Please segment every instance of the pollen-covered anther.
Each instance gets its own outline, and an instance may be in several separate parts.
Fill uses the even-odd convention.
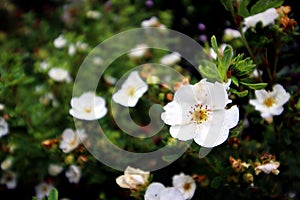
[[[192,122],[195,123],[200,124],[207,120],[209,115],[210,110],[207,105],[203,106],[202,104],[197,104],[193,107],[192,108],[191,112],[190,110],[189,112],[191,119]]]

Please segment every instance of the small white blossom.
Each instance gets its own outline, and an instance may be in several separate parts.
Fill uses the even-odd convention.
[[[226,28],[224,31],[224,37],[230,40],[231,39],[240,38],[241,36],[240,32],[237,30],[229,28]]]
[[[50,192],[53,188],[53,185],[52,184],[48,184],[48,183],[43,182],[41,183],[36,186],[35,187],[36,196],[38,200],[42,200],[44,196],[45,197],[48,196]]]
[[[129,53],[128,52],[128,57],[132,59],[138,59],[144,57],[145,55],[148,51],[148,46],[145,44],[138,44],[135,48],[131,49]]]
[[[226,90],[223,84],[217,82],[213,83],[207,82],[205,78],[195,85],[183,85],[175,92],[173,101],[164,106],[165,113],[164,111],[161,116],[163,122],[171,126],[169,131],[172,137],[184,141],[194,139],[195,142],[201,146],[209,148],[214,147],[223,143],[228,138],[229,130],[230,129],[236,126],[239,120],[239,111],[237,106],[233,106],[229,109],[225,109],[226,105],[232,101],[228,97]]]
[[[7,122],[6,121],[3,117],[0,117],[0,138],[4,136],[5,135],[7,135],[9,131],[9,127]]]
[[[129,166],[125,169],[124,174],[124,175],[119,176],[116,180],[116,182],[120,187],[125,188],[131,189],[135,189],[139,186],[143,186],[147,184],[150,174],[150,172],[145,171],[138,169],[133,168]]]
[[[66,38],[61,34],[62,35],[60,35],[55,39],[54,40],[54,46],[59,49],[60,49],[66,46],[67,42]]]
[[[279,16],[279,14],[277,13],[275,8],[270,8],[265,11],[257,14],[256,14],[252,16],[246,17],[244,20],[244,24],[246,28],[246,29],[250,27],[255,27],[258,22],[262,22],[263,27],[267,26],[274,23],[275,21]]]
[[[104,98],[96,96],[95,93],[91,92],[85,92],[87,93],[83,93],[80,97],[73,97],[71,100],[71,107],[72,107],[69,112],[72,116],[78,119],[87,120],[96,120],[101,118],[105,116],[107,112],[106,104]]]
[[[70,183],[78,183],[81,177],[81,171],[79,167],[75,165],[72,165],[70,166],[68,171],[66,171],[66,174],[65,174],[68,179]]]
[[[193,196],[196,189],[196,185],[195,181],[191,176],[187,175],[183,174],[185,173],[181,173],[178,175],[174,175],[172,179],[173,186],[179,190],[183,195],[185,199],[191,199]]]
[[[88,44],[80,41],[78,41],[77,43],[76,41],[75,47],[76,45],[76,49],[80,50],[78,51],[83,51],[87,50],[88,46]]]
[[[52,176],[56,176],[62,172],[63,168],[61,165],[54,164],[50,164],[48,168],[48,173]]]
[[[256,90],[255,93],[256,99],[252,99],[248,102],[255,107],[255,109],[261,112],[261,116],[265,119],[269,118],[276,115],[280,115],[283,111],[284,110],[283,105],[289,100],[290,96],[280,84],[277,84],[273,86],[273,91],[267,91],[263,89],[261,90]]]
[[[49,63],[46,61],[42,61],[40,64],[40,69],[43,70],[43,71],[48,69],[49,67]]]
[[[72,151],[78,147],[85,138],[86,140],[87,135],[85,134],[84,130],[76,130],[76,132],[69,128],[66,128],[63,132],[62,136],[62,140],[61,141],[59,147],[64,153],[68,153]]]
[[[5,171],[3,174],[3,175],[0,180],[0,184],[5,184],[8,189],[12,189],[16,188],[17,184],[17,177],[15,173],[10,171]]]
[[[115,102],[126,107],[134,107],[137,103],[139,99],[148,89],[148,85],[142,80],[137,71],[134,71],[130,73],[130,74],[124,82],[121,87],[117,92],[113,94],[112,99]]]
[[[170,66],[174,65],[179,62],[180,62],[181,58],[180,54],[176,52],[172,52],[174,53],[171,53],[162,57],[160,60],[160,63],[164,65]]]
[[[272,161],[271,159],[271,161],[265,164],[260,165],[256,167],[255,168],[255,174],[257,175],[261,172],[263,172],[267,174],[274,173],[272,174],[278,175],[279,173],[278,167],[280,166],[280,163],[276,161]]]
[[[87,18],[92,19],[100,19],[101,17],[101,13],[99,11],[93,10],[89,10],[88,12],[87,10],[86,16]]]
[[[210,51],[209,54],[211,58],[216,59],[217,59],[218,55],[217,54],[212,47],[211,49],[210,47]],[[223,54],[224,51],[227,45],[228,44],[224,44],[224,43],[220,45],[218,51],[219,49],[219,54]]]
[[[157,17],[154,16],[150,18],[150,19],[142,21],[141,26],[144,28],[155,27],[163,29],[166,29],[166,26],[160,23]]]
[[[54,67],[50,69],[48,73],[49,77],[55,81],[60,82],[65,82],[70,83],[72,79],[68,71],[64,69],[55,67]]]
[[[5,105],[0,103],[0,110],[3,110],[5,107]]]
[[[74,44],[70,44],[68,50],[68,54],[71,56],[75,55],[76,51],[76,48]]]
[[[144,196],[144,200],[183,200],[185,199],[180,191],[174,187],[167,187],[167,188],[162,184],[157,182],[153,182],[148,186]]]
[[[7,170],[12,166],[13,162],[13,158],[11,157],[6,158],[3,162],[2,160],[1,166],[1,169],[5,171],[6,170]]]
[[[104,64],[103,63],[103,59],[100,57],[96,57],[92,59],[93,64],[98,65]]]

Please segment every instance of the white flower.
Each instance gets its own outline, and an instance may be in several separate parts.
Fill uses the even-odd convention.
[[[65,172],[67,173],[65,174],[68,179],[70,183],[78,183],[81,177],[81,171],[79,167],[75,165],[70,165],[69,170]]]
[[[185,199],[180,191],[174,187],[170,187],[166,188],[163,184],[156,182],[154,182],[150,184],[147,189],[144,196],[144,200],[171,200],[169,199],[176,200],[183,200]]]
[[[65,37],[61,34],[62,35],[60,35],[55,39],[54,40],[54,46],[59,49],[65,47],[67,43],[67,41]]]
[[[120,90],[113,94],[112,99],[115,102],[121,105],[128,107],[134,107],[137,103],[139,99],[148,89],[148,85],[142,80],[137,71],[134,71],[130,73],[130,74],[127,78],[122,85]]]
[[[125,170],[124,173],[124,175],[119,176],[116,180],[116,182],[120,187],[125,188],[131,189],[135,189],[139,186],[143,186],[147,184],[150,174],[150,172],[145,171],[128,166]]]
[[[161,24],[158,19],[158,18],[154,16],[150,18],[150,19],[142,21],[141,26],[145,28],[152,27],[156,27],[165,29],[166,28],[165,25]]]
[[[248,102],[255,107],[255,109],[261,112],[261,116],[265,119],[269,118],[276,115],[280,115],[283,111],[284,110],[283,105],[289,100],[290,96],[280,84],[276,84],[275,86],[274,84],[273,90],[272,92],[264,90],[264,89],[260,90],[256,90],[255,93],[256,99],[252,99]]]
[[[72,79],[68,71],[64,69],[55,67],[53,67],[53,69],[52,67],[48,73],[49,77],[55,81],[60,82],[65,82],[70,83]]]
[[[244,24],[246,27],[246,29],[250,27],[255,27],[258,22],[262,22],[263,27],[267,26],[268,25],[273,24],[275,21],[279,16],[279,14],[277,13],[275,8],[270,8],[265,11],[254,15],[252,16],[246,17],[244,20]]]
[[[38,200],[40,200],[44,198],[42,197],[48,196],[50,192],[53,188],[53,185],[52,184],[48,184],[48,183],[43,182],[41,183],[36,186],[35,187],[36,196]]]
[[[181,173],[178,175],[174,175],[172,179],[173,186],[179,190],[183,195],[185,199],[191,199],[193,196],[196,189],[196,184],[194,179],[190,176],[183,174],[185,173]]]
[[[0,110],[3,110],[5,107],[5,105],[0,103]]]
[[[87,43],[86,43],[80,41],[76,42],[75,47],[76,45],[76,47],[79,51],[83,51],[87,50],[88,46]]]
[[[0,180],[1,185],[2,184],[5,184],[8,189],[12,189],[16,188],[17,184],[17,177],[15,173],[10,171],[5,171],[3,175]]]
[[[96,57],[94,58],[93,58],[92,62],[94,63],[92,64],[99,65],[103,64],[103,59],[100,57]]]
[[[257,175],[262,171],[267,174],[274,173],[272,174],[278,175],[279,173],[278,167],[280,166],[280,163],[276,161],[272,161],[271,159],[271,161],[265,164],[257,166],[256,168],[255,166],[255,174]]]
[[[164,56],[160,59],[160,63],[164,65],[170,66],[174,65],[180,61],[181,59],[181,57],[179,53],[175,52],[172,53]]]
[[[7,170],[12,166],[13,162],[13,158],[11,157],[6,158],[3,162],[2,160],[1,166],[2,171],[3,170]]]
[[[240,32],[237,30],[229,28],[226,28],[224,31],[224,37],[228,39],[231,39],[240,38],[241,36]]]
[[[135,48],[131,49],[129,53],[128,52],[128,57],[132,58],[133,59],[138,59],[144,57],[148,50],[148,46],[145,44],[138,44]]]
[[[105,103],[105,99],[101,97],[95,95],[95,93],[91,92],[85,92],[87,93],[83,93],[80,97],[73,97],[71,100],[71,107],[72,107],[69,112],[72,116],[78,119],[87,120],[96,120],[101,118],[105,116],[107,112],[107,109]]]
[[[216,59],[217,59],[218,55],[217,54],[212,47],[211,49],[210,47],[210,51],[209,54],[211,58]],[[223,54],[223,52],[225,49],[227,45],[228,44],[224,44],[224,43],[220,45],[218,50],[219,52],[219,54]]]
[[[75,55],[76,51],[76,48],[74,44],[70,44],[68,50],[68,54],[71,56]]]
[[[52,176],[56,176],[62,172],[63,168],[61,165],[54,164],[50,164],[48,168],[48,173]]]
[[[92,19],[99,19],[101,17],[101,13],[98,11],[93,10],[89,10],[86,14],[86,17]]]
[[[4,136],[5,135],[7,135],[9,131],[9,127],[7,122],[6,121],[3,117],[0,117],[0,138]]]
[[[164,106],[165,112],[162,113],[161,118],[166,124],[171,125],[170,130],[171,137],[184,141],[193,139],[198,144],[205,147],[210,148],[221,144],[228,138],[229,130],[238,124],[239,118],[239,111],[237,106],[233,106],[229,109],[225,109],[226,105],[232,101],[228,99],[226,90],[223,84],[217,82],[215,83],[206,82],[205,78],[195,85],[185,85],[180,87],[175,93],[173,101]]]
[[[62,140],[61,141],[59,147],[64,153],[68,153],[77,148],[81,143],[87,136],[84,132],[84,130],[76,130],[76,132],[69,128],[66,128],[63,132],[62,136]]]
[[[47,70],[49,67],[49,63],[46,61],[42,61],[40,64],[40,69],[43,70]]]

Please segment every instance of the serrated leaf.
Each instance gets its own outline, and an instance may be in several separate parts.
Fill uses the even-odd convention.
[[[237,91],[237,90],[231,88],[230,91],[231,92],[234,94],[235,94],[239,97],[244,97],[248,95],[248,90],[241,91]]]
[[[54,187],[50,192],[48,198],[48,200],[58,200],[58,192]]]
[[[250,89],[254,89],[257,90],[265,88],[267,85],[267,83],[251,83],[241,82],[240,80],[240,83],[250,88]]]
[[[258,1],[252,6],[250,11],[251,15],[253,15],[264,11],[270,8],[274,8],[279,7],[284,3],[284,0],[260,0]]]
[[[223,53],[222,60],[221,60],[223,68],[223,72],[225,72],[226,73],[231,63],[233,56],[233,51],[231,47],[227,45],[227,46],[224,51]]]
[[[214,51],[217,55],[219,55],[219,51],[217,41],[215,36],[212,36],[211,39],[211,45]]]
[[[236,85],[237,86],[239,86],[239,82],[237,78],[234,76],[229,77],[231,78],[232,83]]]
[[[201,65],[199,65],[199,70],[202,77],[202,78],[206,78],[208,81],[212,82],[219,81],[217,82],[222,82],[222,78],[221,75],[220,75],[217,67],[213,62],[209,61],[202,61]]]
[[[247,7],[249,5],[250,1],[251,0],[240,0],[240,4],[238,10],[238,14],[243,17],[244,17],[244,18],[249,16],[250,14]]]

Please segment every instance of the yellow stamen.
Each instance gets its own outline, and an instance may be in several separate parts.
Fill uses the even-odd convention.
[[[132,97],[132,95],[133,97],[136,91],[135,87],[132,86],[128,88],[127,93],[128,95]]]
[[[264,105],[268,106],[266,107],[271,107],[275,102],[274,98],[270,97],[268,98],[266,98],[263,103],[264,103]]]
[[[209,111],[208,113],[209,109],[206,107],[208,106],[204,107],[202,105],[198,104],[192,109],[194,110],[190,111],[191,116],[191,120],[197,123],[198,124],[200,124],[208,119]]]

